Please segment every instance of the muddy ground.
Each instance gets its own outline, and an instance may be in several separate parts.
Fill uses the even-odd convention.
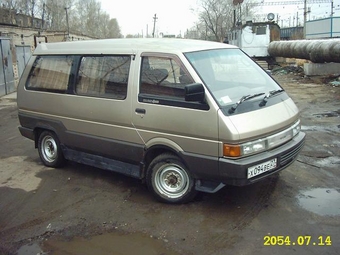
[[[226,187],[215,194],[200,194],[193,202],[183,205],[169,205],[156,202],[143,184],[136,180],[113,173],[78,164],[72,163],[61,169],[50,169],[43,166],[31,141],[21,136],[18,131],[16,99],[1,98],[0,106],[0,254],[17,254],[21,255],[42,254],[178,254],[339,254],[340,246],[340,86],[333,86],[328,83],[331,79],[319,77],[313,79],[297,74],[278,72],[275,77],[291,96],[301,110],[302,130],[307,133],[306,144],[296,162],[278,175],[247,187]]]

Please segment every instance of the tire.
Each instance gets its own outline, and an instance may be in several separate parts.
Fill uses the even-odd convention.
[[[38,141],[38,150],[40,158],[44,165],[50,167],[57,168],[63,166],[65,162],[65,159],[62,153],[60,143],[55,133],[48,131],[43,131],[40,135]]]
[[[148,188],[153,194],[158,201],[168,203],[175,204],[186,203],[190,201],[194,198],[197,193],[194,186],[194,181],[186,167],[179,158],[172,154],[166,153],[158,156],[152,161],[148,168],[147,173],[146,179]]]

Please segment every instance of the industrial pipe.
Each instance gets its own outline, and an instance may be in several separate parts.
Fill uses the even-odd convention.
[[[340,39],[325,39],[323,40],[303,40],[281,41],[274,41],[270,43],[268,49],[268,53],[273,57],[284,57],[293,58],[306,59],[311,61],[315,63],[319,63],[332,62],[340,63]]]

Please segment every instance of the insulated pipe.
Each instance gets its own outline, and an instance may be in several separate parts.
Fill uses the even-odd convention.
[[[303,40],[281,41],[274,41],[269,44],[268,50],[269,54],[273,57],[282,57],[295,58],[306,59],[316,63],[333,62],[340,63],[340,39],[325,39],[323,40]]]

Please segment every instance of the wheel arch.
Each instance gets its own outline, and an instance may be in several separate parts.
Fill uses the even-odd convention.
[[[48,167],[59,168],[63,166],[65,162],[65,158],[62,151],[61,145],[58,138],[57,134],[53,131],[49,129],[38,129],[34,132],[37,132],[36,139],[37,137],[37,143],[39,155],[41,160],[44,165]]]
[[[46,125],[38,125],[33,129],[34,137],[35,148],[38,148],[38,142],[40,134],[44,131],[49,131],[54,133],[58,138],[59,140],[59,138],[56,131],[52,126]]]
[[[145,176],[149,166],[153,159],[162,154],[167,153],[173,154],[179,158],[187,168],[190,171],[187,164],[181,155],[181,152],[183,152],[183,150],[179,145],[172,141],[168,139],[160,138],[155,138],[146,143],[145,149],[144,160],[144,166],[145,172],[144,170],[143,179]]]
[[[146,173],[146,183],[148,188],[158,201],[173,204],[180,204],[190,202],[195,197],[198,191],[195,189],[196,181],[192,176],[185,161],[177,153],[173,153],[172,150],[159,150],[160,153],[154,154],[158,156],[151,160]]]

